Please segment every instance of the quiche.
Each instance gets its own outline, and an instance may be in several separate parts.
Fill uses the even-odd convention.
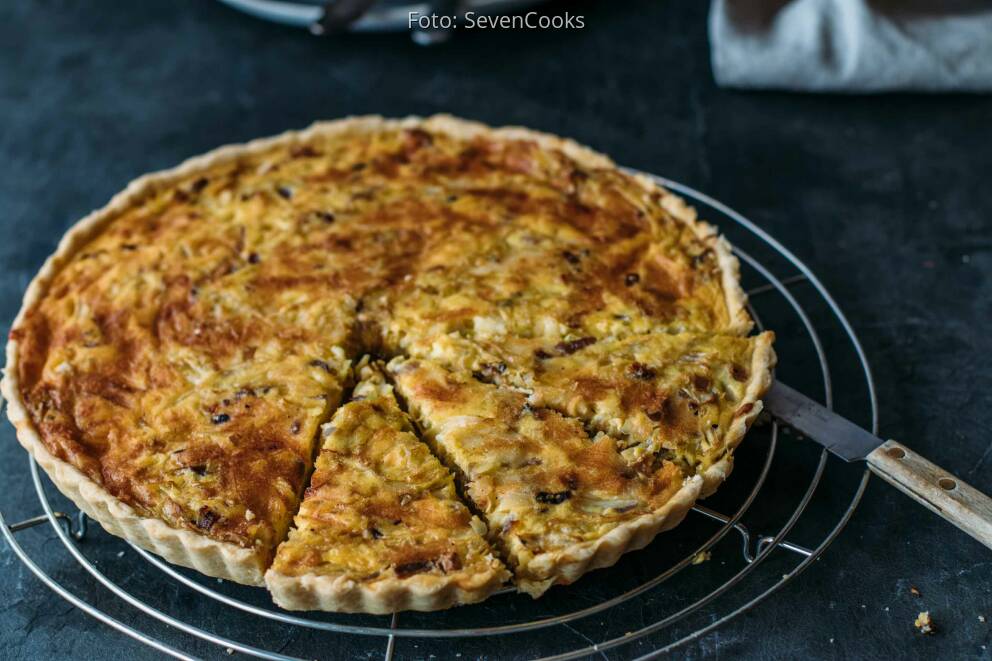
[[[711,493],[730,472],[733,451],[758,413],[774,362],[771,333],[753,334],[735,259],[726,241],[677,196],[571,141],[519,128],[494,129],[446,116],[423,119],[350,118],[211,152],[165,172],[144,176],[70,230],[31,284],[9,335],[2,391],[19,440],[66,495],[113,534],[211,576],[269,588],[283,607],[375,612],[436,609],[483,599],[510,575],[517,588],[534,596],[606,564],[677,523],[697,498]]]
[[[312,478],[288,538],[279,548],[265,579],[276,603],[285,608],[299,610],[318,609],[338,611],[387,612],[407,609],[430,610],[483,600],[502,585],[509,575],[483,538],[487,527],[458,499],[452,475],[417,437],[409,420],[399,408],[391,388],[380,371],[364,365],[352,400],[337,410],[329,423],[322,426],[322,443]]]

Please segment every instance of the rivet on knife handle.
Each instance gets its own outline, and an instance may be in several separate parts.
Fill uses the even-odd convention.
[[[900,490],[987,546],[992,549],[992,498],[981,492],[899,443],[889,440],[868,455],[867,461],[872,471]]]

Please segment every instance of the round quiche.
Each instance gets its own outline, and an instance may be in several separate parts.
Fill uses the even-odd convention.
[[[754,334],[727,242],[678,197],[574,142],[518,128],[495,129],[444,115],[423,119],[350,118],[211,152],[169,171],[144,176],[71,230],[31,284],[9,337],[3,391],[18,438],[63,493],[110,532],[203,574],[266,587],[283,608],[383,613],[406,609],[431,610],[483,600],[507,581],[535,597],[650,542],[720,484],[732,467],[732,453],[761,408],[774,360],[771,332]]]

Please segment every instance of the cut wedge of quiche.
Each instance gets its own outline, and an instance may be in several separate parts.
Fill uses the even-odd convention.
[[[396,359],[389,366],[399,390],[436,449],[461,474],[467,496],[487,520],[494,541],[505,554],[514,572],[517,588],[537,597],[555,583],[568,584],[590,569],[612,565],[622,552],[644,546],[660,531],[677,524],[697,497],[703,481],[684,472],[678,464],[664,459],[631,465],[623,459],[615,439],[602,433],[590,438],[581,423],[549,409],[531,406],[523,394],[476,381],[467,373],[452,373],[426,360]]]
[[[508,338],[483,342],[449,334],[407,346],[411,356],[434,360],[448,369],[471,374],[476,381],[502,385],[527,394],[529,405],[549,408],[583,421],[591,428],[615,436],[628,462],[651,461],[659,453],[682,462],[693,472],[703,472],[726,457],[728,452],[740,441],[769,382],[774,333],[766,332],[753,336],[656,333],[602,341],[590,336],[552,344],[536,338]]]
[[[392,390],[379,371],[365,365],[351,401],[340,408],[322,430],[323,443],[310,484],[287,541],[281,545],[265,580],[277,604],[288,609],[384,613],[400,610],[434,610],[484,600],[510,576],[484,539],[486,527],[458,498],[452,475],[414,434],[412,424],[397,405]]]
[[[495,129],[441,115],[427,119],[352,118],[212,152],[171,170],[144,177],[71,229],[30,285],[10,334],[2,391],[19,440],[65,494],[112,533],[208,575],[268,587],[285,607],[372,611],[437,608],[484,599],[504,578],[503,560],[520,590],[536,595],[645,544],[727,477],[734,449],[759,411],[774,361],[771,334],[754,335],[730,246],[677,196],[568,140],[517,128]],[[388,381],[393,378],[426,433],[422,440],[393,403]],[[364,359],[368,354],[392,361],[385,380]],[[447,470],[465,485],[463,505]],[[485,536],[472,508],[490,524]]]

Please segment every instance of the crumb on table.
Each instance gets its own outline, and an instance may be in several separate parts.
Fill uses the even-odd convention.
[[[694,565],[698,565],[703,563],[711,559],[711,555],[710,551],[702,551],[693,556],[691,563]]]
[[[928,611],[920,612],[913,625],[923,634],[928,635],[932,635],[935,631],[932,620]]]

